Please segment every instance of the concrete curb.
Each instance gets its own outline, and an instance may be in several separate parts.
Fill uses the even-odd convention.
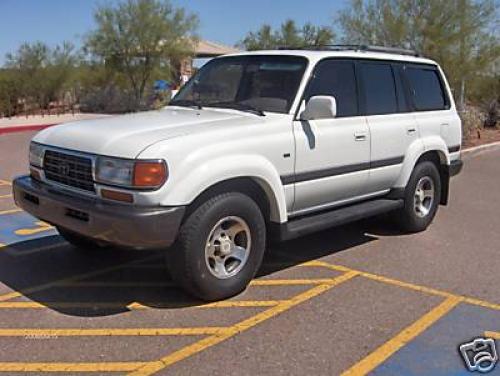
[[[58,124],[60,123],[52,123],[50,124],[40,124],[28,125],[24,125],[6,126],[0,127],[0,134],[14,133],[28,131],[32,131],[41,130]]]
[[[468,148],[462,150],[462,153],[471,153],[477,151],[481,151],[487,149],[494,148],[498,146],[500,146],[500,141],[498,141],[496,142],[490,143]]]

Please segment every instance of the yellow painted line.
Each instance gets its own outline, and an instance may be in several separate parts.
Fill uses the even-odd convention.
[[[468,297],[462,297],[464,301],[465,302],[470,304],[492,309],[496,310],[500,310],[500,304],[497,304],[489,302],[482,300],[477,299]]]
[[[77,282],[60,285],[67,287],[121,287],[125,288],[136,287],[172,287],[176,285],[172,282],[126,282],[104,281],[84,281],[80,282]],[[298,285],[314,285],[328,283],[332,282],[332,278],[324,278],[322,279],[272,279],[254,280],[250,282],[250,286],[275,286]]]
[[[295,296],[289,300],[285,301],[274,307],[268,309],[236,324],[231,327],[225,332],[207,337],[193,344],[189,345],[158,360],[145,365],[130,373],[129,375],[138,375],[143,376],[155,373],[173,364],[202,351],[255,326],[284,312],[333,288],[334,287],[355,277],[359,273],[353,272],[349,272],[345,274],[333,279],[331,283],[318,285],[306,291]]]
[[[340,265],[336,265],[321,261],[313,261],[302,264],[302,266],[322,266],[337,271],[354,271],[358,272],[360,276],[380,282],[429,294],[439,296],[446,298],[451,298],[451,297],[460,299],[465,303],[479,306],[496,310],[500,310],[500,304],[493,303],[471,297],[463,296],[445,291],[419,285],[398,280],[362,271],[345,267]]]
[[[197,306],[195,307],[202,308],[234,308],[243,307],[241,308],[248,307],[271,307],[276,306],[283,303],[288,300],[265,300],[259,301],[255,300],[255,301],[250,300],[248,301],[235,300],[233,301],[223,301],[205,304]]]
[[[228,330],[226,327],[187,327],[185,328],[114,328],[92,329],[33,329],[29,328],[9,329],[0,329],[0,337],[58,337],[103,336],[191,336],[212,335],[221,333]]]
[[[4,180],[0,179],[0,186],[10,186],[12,185],[11,182]]]
[[[500,340],[500,332],[486,331],[484,334],[485,337],[490,338],[497,340]]]
[[[0,215],[5,215],[17,213],[22,212],[22,210],[20,209],[12,209],[8,210],[0,211]]]
[[[38,227],[32,228],[26,228],[20,229],[15,231],[15,234],[18,235],[24,236],[33,235],[42,232],[48,231],[53,229],[53,226],[50,225],[42,221],[38,221],[34,224]]]
[[[343,272],[348,272],[353,270],[355,270],[350,268],[339,265],[336,265],[321,261],[317,260],[313,260],[300,264],[300,266],[309,267],[325,267],[336,271]]]
[[[444,291],[439,290],[406,282],[401,281],[390,278],[369,273],[361,273],[362,276],[372,280],[405,288],[429,294],[436,295],[447,298],[448,297],[457,297],[458,295]]]
[[[249,285],[256,286],[275,286],[296,285],[309,285],[324,284],[331,283],[333,279],[331,278],[326,278],[322,279],[271,279],[253,280]]]
[[[385,343],[369,355],[357,363],[346,371],[342,373],[342,376],[361,375],[365,375],[372,371],[378,366],[413,339],[428,328],[438,320],[445,315],[461,302],[461,299],[454,297],[449,297],[433,309]]]
[[[92,363],[31,363],[9,362],[0,362],[0,372],[61,372],[65,373],[74,372],[129,372],[144,366],[148,364],[148,362],[114,362]]]
[[[131,263],[138,262],[146,260],[153,258],[157,258],[157,256],[153,256],[145,259],[134,261],[130,261],[120,264],[115,265],[105,268],[89,272],[78,274],[70,277],[57,280],[43,284],[26,288],[19,291],[15,291],[7,294],[0,295],[0,302],[4,302],[14,298],[52,288],[62,284],[78,280],[80,279],[92,277],[112,271],[120,269]]]
[[[39,309],[72,308],[78,309],[83,308],[105,309],[108,308],[120,308],[125,307],[130,310],[135,310],[150,309],[166,307],[177,307],[175,303],[169,302],[131,303],[127,305],[122,302],[102,302],[98,303],[90,302],[45,302],[23,301],[5,301],[0,303],[0,309]],[[192,306],[192,308],[244,308],[272,307],[281,304],[284,300],[242,300],[238,301],[223,301]],[[187,307],[179,303],[178,307]]]
[[[13,196],[11,194],[7,194],[5,195],[0,195],[0,199],[9,198]]]

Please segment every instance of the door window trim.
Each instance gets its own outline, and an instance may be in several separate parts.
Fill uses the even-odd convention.
[[[327,61],[343,61],[352,62],[355,67],[356,92],[358,105],[358,115],[354,116],[344,117],[340,119],[346,119],[355,118],[363,116],[378,116],[391,115],[393,114],[375,115],[366,115],[366,108],[362,93],[362,85],[359,78],[358,65],[364,62],[374,62],[390,64],[392,68],[395,81],[396,79],[395,74],[399,73],[404,92],[404,97],[410,110],[399,112],[399,102],[398,105],[398,112],[394,114],[407,114],[415,112],[446,111],[451,109],[451,101],[449,93],[445,84],[444,78],[439,68],[436,64],[428,63],[411,62],[403,60],[382,59],[355,57],[357,58],[347,57],[326,57],[317,61],[309,76],[304,89],[300,95],[300,99],[295,110],[293,121],[300,121],[300,112],[308,89],[320,63]],[[425,68],[423,69],[432,70],[436,72],[445,101],[445,108],[436,110],[418,110],[415,105],[409,82],[406,73],[407,67]]]
[[[359,83],[358,74],[356,66],[358,60],[354,58],[336,57],[325,57],[316,62],[316,63],[307,80],[307,83],[305,87],[300,96],[300,100],[298,103],[294,116],[293,121],[301,121],[300,117],[300,113],[302,104],[305,100],[305,97],[309,89],[317,71],[319,65],[325,61],[348,62],[354,64],[354,75],[356,91],[357,105],[357,115],[351,116],[340,117],[339,119],[347,119],[356,118],[362,116],[360,109],[360,90]]]

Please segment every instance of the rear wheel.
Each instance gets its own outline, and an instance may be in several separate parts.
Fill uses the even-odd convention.
[[[234,295],[244,290],[255,275],[261,264],[264,253],[266,241],[266,233],[265,222],[259,207],[250,197],[238,192],[220,194],[208,200],[193,211],[187,218],[181,227],[175,246],[168,250],[167,257],[168,268],[174,280],[190,294],[207,301],[223,299]]]
[[[399,211],[398,220],[400,226],[404,231],[413,232],[417,232],[425,230],[431,223],[437,211],[440,202],[441,192],[441,184],[439,172],[435,164],[429,161],[425,161],[416,165],[407,185],[405,189],[404,202],[404,208]]]

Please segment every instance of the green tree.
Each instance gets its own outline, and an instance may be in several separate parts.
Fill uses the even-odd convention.
[[[247,50],[251,50],[274,49],[280,47],[300,48],[307,46],[318,46],[330,44],[334,41],[334,32],[330,27],[322,26],[315,26],[310,23],[306,23],[300,28],[296,25],[295,21],[288,19],[280,26],[279,30],[273,30],[271,26],[264,24],[257,32],[249,32],[239,44]]]
[[[6,68],[8,68],[9,76],[15,78],[17,87],[23,102],[28,105],[33,101],[40,108],[47,108],[50,102],[56,100],[62,95],[64,90],[67,90],[76,66],[79,64],[79,57],[74,50],[74,46],[70,43],[66,42],[52,49],[42,42],[36,42],[34,43],[23,43],[16,52],[7,54],[6,57]]]
[[[77,79],[77,69],[82,63],[82,57],[80,53],[75,51],[74,45],[68,42],[65,42],[57,46],[50,52],[50,63],[47,68],[46,83],[46,94],[50,100],[54,100],[59,97],[65,92],[73,91],[78,84]]]
[[[351,0],[350,5],[340,13],[338,19],[342,32],[344,41],[347,43],[405,47],[415,49],[425,56],[432,58],[438,61],[447,73],[453,90],[460,101],[463,102],[466,82],[471,86],[479,76],[489,75],[493,78],[497,73],[494,68],[500,57],[499,37],[495,32],[498,22],[498,11],[493,0]]]
[[[19,112],[19,104],[21,100],[22,96],[19,84],[19,79],[18,72],[10,69],[0,69],[0,117],[5,116],[10,116],[14,115]]]
[[[95,57],[105,62],[106,66],[123,75],[131,87],[137,108],[142,104],[146,88],[153,78],[154,73],[161,68],[165,69],[169,67],[172,61],[192,55],[196,37],[195,33],[198,23],[198,17],[188,13],[182,8],[176,8],[167,0],[127,0],[115,6],[102,6],[94,13],[97,28],[88,35],[86,42],[86,49]]]
[[[46,92],[45,88],[46,84],[46,69],[50,62],[50,58],[49,47],[45,44],[41,42],[36,42],[31,44],[27,43],[22,44],[15,53],[8,53],[6,56],[6,66],[16,78],[17,84],[26,102],[30,97],[41,107],[45,107],[48,101],[45,97]]]

